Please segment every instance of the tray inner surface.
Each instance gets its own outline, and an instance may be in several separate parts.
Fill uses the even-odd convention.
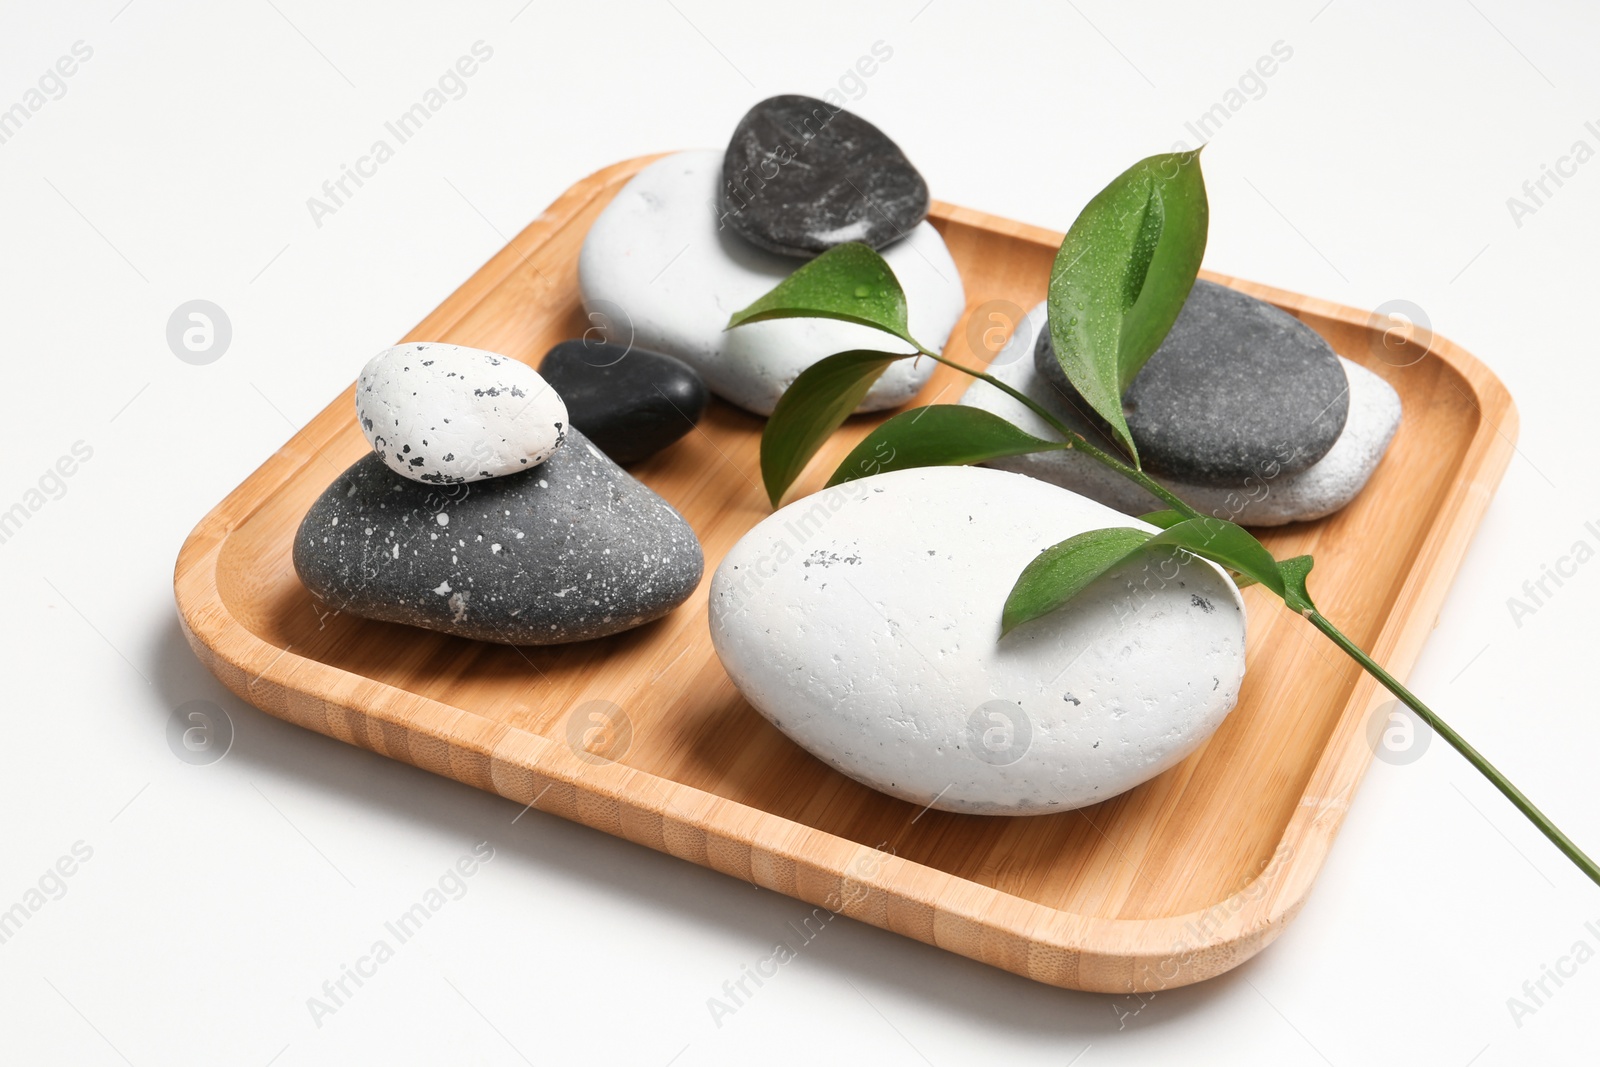
[[[306,658],[563,741],[568,712],[597,697],[623,707],[633,730],[622,764],[723,797],[1041,904],[1088,916],[1138,919],[1203,909],[1241,889],[1268,863],[1357,678],[1355,667],[1258,589],[1249,589],[1249,668],[1239,705],[1216,735],[1186,762],[1132,792],[1081,812],[1009,820],[924,812],[855,783],[801,751],[744,702],[723,673],[708,641],[706,611],[709,575],[735,540],[770,511],[761,488],[757,453],[762,420],[715,400],[698,431],[632,472],[682,511],[704,542],[708,577],[691,600],[663,621],[614,638],[546,649],[493,646],[330,613],[299,584],[290,562],[291,539],[303,513],[336,474],[365,451],[348,389],[332,406],[343,426],[226,539],[217,570],[222,598],[237,620],[267,642]],[[1263,539],[1279,557],[1312,551],[1318,559],[1311,586],[1326,614],[1368,648],[1391,608],[1482,419],[1471,386],[1453,366],[1433,356],[1407,367],[1392,367],[1375,356],[1368,327],[1299,311],[1340,353],[1384,375],[1403,397],[1405,421],[1378,473],[1354,505],[1329,520],[1268,531]],[[501,281],[432,316],[411,336],[493,349],[535,364],[551,345],[587,329],[576,286],[576,249],[609,189]],[[999,298],[1028,309],[1040,299],[1055,249],[1030,230],[1008,235],[963,219],[964,212],[940,206],[934,217],[963,273],[970,309]],[[818,489],[837,460],[878,420],[877,416],[852,419],[796,489],[804,494]],[[966,379],[941,367],[917,402],[954,401]],[[977,362],[965,318],[952,335],[950,354]]]

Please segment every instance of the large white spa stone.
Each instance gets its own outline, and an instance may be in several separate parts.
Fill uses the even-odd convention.
[[[1349,381],[1348,411],[1342,433],[1321,460],[1294,474],[1265,469],[1236,486],[1193,484],[1151,473],[1157,479],[1198,511],[1246,526],[1272,526],[1321,518],[1342,509],[1356,497],[1376,469],[1400,425],[1402,411],[1399,396],[1384,379],[1343,357],[1338,358]],[[1078,451],[1054,451],[992,460],[988,466],[1021,473],[1067,488],[1131,515],[1148,513],[1166,506],[1128,480]],[[1064,402],[1061,393],[1035,368],[1034,345],[1039,332],[1048,328],[1046,306],[1041,302],[1018,325],[1006,347],[990,362],[989,373],[1045,406],[1068,425],[1093,441],[1105,442],[1103,437],[1082,414]],[[1002,416],[1032,434],[1055,441],[1057,434],[1031,409],[986,382],[974,381],[959,401]]]
[[[590,227],[579,258],[579,283],[591,321],[607,341],[664,352],[691,364],[718,396],[758,414],[770,414],[783,391],[808,366],[829,355],[853,349],[912,352],[909,345],[879,330],[834,320],[785,319],[760,322],[725,331],[730,316],[761,297],[802,264],[796,259],[760,249],[720,222],[717,205],[724,153],[698,150],[677,153],[645,167],[616,196]],[[939,352],[964,309],[965,295],[957,269],[939,233],[925,221],[881,252],[907,294],[910,334]],[[857,410],[869,411],[897,407],[913,397],[932,373],[934,362],[926,358],[895,363],[875,384]]]
[[[959,813],[1025,815],[1073,809],[1113,797],[1173,766],[1210,736],[1236,702],[1245,667],[1245,615],[1237,587],[1211,562],[1151,554],[1108,574],[1063,609],[1000,636],[1001,607],[1017,576],[1038,551],[1084,530],[1139,524],[1082,496],[1020,475],[973,466],[910,469],[851,482],[797,501],[763,520],[728,553],[712,580],[709,624],[715,648],[733,682],[754,707],[807,751],[869,786],[914,803]]]
[[[358,423],[372,448],[390,469],[413,481],[435,484],[459,484],[517,473],[541,464],[564,442],[568,425],[567,409],[559,395],[528,365],[496,353],[450,344],[425,342],[404,344],[380,352],[365,365],[355,386]]]

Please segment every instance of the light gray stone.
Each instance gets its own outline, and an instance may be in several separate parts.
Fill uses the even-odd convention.
[[[758,414],[770,414],[780,396],[803,370],[824,357],[852,349],[911,353],[910,346],[883,331],[837,320],[800,318],[771,320],[725,330],[730,316],[764,295],[801,265],[796,259],[759,249],[718,221],[718,192],[723,156],[719,151],[684,151],[645,167],[621,190],[591,226],[579,257],[579,284],[592,321],[610,343],[639,346],[671,355],[691,365],[718,396]],[[939,233],[925,221],[882,253],[907,294],[910,333],[925,345],[940,351],[966,306],[960,275]],[[926,358],[895,362],[875,384],[857,410],[871,411],[897,407],[914,397],[936,366]]]
[[[1213,732],[1235,703],[1245,668],[1245,616],[1238,589],[1218,567],[1194,557],[1143,556],[1104,577],[1063,609],[1000,636],[1001,607],[1020,572],[1044,548],[1087,529],[1140,524],[1083,497],[1023,476],[976,467],[908,469],[846,483],[795,502],[763,520],[730,551],[712,578],[710,632],[723,666],[750,704],[805,749],[854,779],[916,805],[975,814],[1028,815],[1068,810],[1110,798],[1172,767]]]

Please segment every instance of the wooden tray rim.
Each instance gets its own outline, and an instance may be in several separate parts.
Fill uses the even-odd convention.
[[[1367,712],[1387,695],[1365,674],[1357,681],[1268,867],[1220,902],[1186,914],[1134,920],[1064,912],[621,764],[589,764],[549,738],[272,646],[231,615],[218,587],[217,566],[225,542],[296,470],[313,461],[352,414],[352,384],[206,515],[186,539],[175,566],[174,587],[182,628],[196,655],[243,700],[289,721],[811,903],[1041,981],[1084,990],[1127,992],[1172,988],[1211,977],[1243,962],[1275,939],[1303,904],[1372,755],[1364,735]],[[1479,360],[1436,333],[1427,348],[1468,382],[1481,418],[1371,652],[1401,677],[1412,667],[1514,447],[1518,415],[1506,388]],[[608,193],[661,154],[616,163],[575,184],[466,281],[459,290],[406,335],[402,342],[438,338],[596,197]],[[1289,309],[1365,326],[1369,312],[1206,271],[1203,275]],[[1054,247],[1061,233],[936,201],[930,216]]]

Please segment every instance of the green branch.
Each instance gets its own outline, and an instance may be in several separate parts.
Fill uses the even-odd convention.
[[[1060,444],[1034,437],[994,416],[918,422],[920,412],[900,428],[897,415],[874,433],[898,432],[914,464],[959,463],[1066,447],[1079,451],[1139,486],[1177,513],[1154,521],[1163,532],[1125,529],[1092,530],[1049,548],[1016,580],[1002,620],[1003,632],[1061,607],[1097,576],[1148,545],[1170,545],[1213,561],[1246,581],[1260,582],[1329,638],[1459,752],[1592,881],[1600,885],[1600,868],[1470,744],[1317,611],[1305,584],[1313,562],[1308,555],[1278,562],[1252,533],[1226,520],[1202,515],[1144,471],[1092,443],[1036,400],[986,372],[963,366],[918,343],[909,333],[905,293],[886,262],[865,244],[844,244],[797,268],[762,299],[730,317],[729,325],[791,317],[835,319],[879,329],[912,345],[916,353],[987,383],[1028,408],[1061,436]],[[1202,180],[1192,152],[1147,159],[1124,173],[1086,208],[1064,240],[1051,278],[1048,323],[1057,358],[1074,387],[1109,424],[1130,457],[1138,454],[1120,407],[1127,385],[1165,338],[1188,296],[1204,250],[1208,213]],[[892,362],[914,355],[853,350],[810,366],[785,392],[762,434],[762,474],[774,504]],[[873,450],[836,471],[832,485],[875,463]]]
[[[1440,717],[1314,608],[1299,612],[1355,662],[1423,720],[1426,725],[1444,739],[1503,794],[1536,827],[1589,878],[1600,886],[1600,866],[1572,841],[1495,766]],[[1087,441],[1032,398],[990,374],[969,368],[916,344],[922,354],[991,385],[1025,405],[1061,435],[1069,446],[1086,454],[1138,484],[1188,518],[1201,518],[1195,510],[1152,478]]]
[[[1305,613],[1306,618],[1391,693],[1414,712],[1436,733],[1442,737],[1492,784],[1592,881],[1600,885],[1600,867],[1569,838],[1486,758],[1446,722],[1318,612],[1314,610]]]

